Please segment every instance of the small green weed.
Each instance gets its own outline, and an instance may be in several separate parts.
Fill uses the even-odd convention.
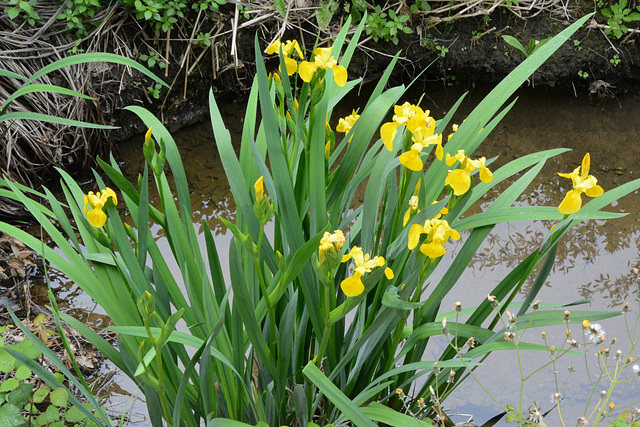
[[[636,21],[640,21],[640,13],[635,12],[633,8],[627,7],[628,0],[621,0],[616,4],[612,4],[607,8],[601,9],[601,13],[607,18],[607,23],[610,27],[605,29],[605,34],[615,36],[618,40],[626,33],[628,29],[624,23]],[[640,5],[635,8],[640,11]]]
[[[621,63],[621,59],[620,59],[618,54],[616,54],[608,61],[614,66],[612,67],[616,67]]]
[[[424,0],[416,0],[415,3],[410,6],[410,11],[413,15],[414,14],[420,11],[430,11],[431,7],[428,1]]]
[[[149,86],[148,85],[147,90],[152,97],[156,99],[159,99],[160,97],[162,85],[160,84],[156,84],[153,86]]]
[[[140,60],[146,62],[149,68],[153,68],[156,64],[162,69],[166,68],[166,64],[155,52],[151,52],[147,55],[148,54],[141,54],[140,56]],[[200,37],[200,35],[197,36]]]
[[[382,11],[381,6],[376,6],[374,12],[368,15],[365,27],[366,34],[371,36],[373,40],[377,42],[380,39],[398,44],[398,34],[402,33],[410,34],[414,31],[409,27],[405,25],[409,19],[409,15],[397,15],[395,11],[389,10],[388,14]]]
[[[88,33],[86,25],[95,27],[99,25],[99,22],[91,22],[90,24],[86,24],[86,18],[93,17],[97,11],[101,8],[100,0],[66,0],[65,3],[66,8],[62,10],[56,19],[65,20],[67,21],[66,28],[69,30],[75,30],[78,37],[83,37]]]
[[[583,49],[581,45],[581,41],[579,40],[573,40],[573,44],[576,51],[581,51]]]
[[[29,24],[33,26],[36,20],[40,19],[39,14],[35,11],[33,7],[37,2],[37,0],[31,0],[27,1],[21,0],[8,0],[7,6],[5,10],[10,19],[14,19],[20,16],[24,18]]]
[[[585,79],[585,80],[589,78],[589,76],[588,72],[581,70],[578,71],[578,76],[583,79]]]
[[[192,43],[196,46],[204,49],[211,46],[211,34],[209,33],[204,33],[200,32],[197,36],[197,37]]]

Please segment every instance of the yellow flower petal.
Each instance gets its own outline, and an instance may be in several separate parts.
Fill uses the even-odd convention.
[[[449,185],[453,190],[455,196],[465,194],[469,190],[471,182],[469,173],[464,169],[457,169],[450,172],[447,177],[445,181],[445,185]]]
[[[266,53],[270,55],[275,54],[279,54],[280,44],[280,39],[278,38],[266,49]]]
[[[117,196],[116,194],[111,188],[107,187],[103,190],[103,196],[105,196],[105,201],[106,203],[106,199],[111,198],[114,205],[117,205]]]
[[[587,152],[583,158],[581,166],[581,172],[580,176],[585,180],[588,176],[589,171],[590,167],[590,154],[588,153]]]
[[[424,165],[421,159],[418,151],[412,149],[406,152],[405,152],[399,156],[400,163],[409,169],[413,171],[421,171]]]
[[[284,58],[285,65],[287,70],[287,73],[289,76],[293,75],[296,71],[298,67],[297,61],[293,59],[286,56]]]
[[[95,227],[99,228],[103,226],[106,222],[107,216],[102,210],[102,206],[98,207],[96,206],[95,208],[87,213],[87,218],[90,224]]]
[[[481,181],[486,183],[491,182],[493,178],[493,174],[492,173],[489,169],[485,167],[481,167],[480,169],[480,173],[479,173]]]
[[[421,234],[425,232],[423,226],[419,224],[413,224],[409,230],[408,239],[408,250],[412,250],[418,245],[421,235]]]
[[[302,80],[307,83],[311,81],[315,72],[317,68],[315,64],[307,61],[302,61],[299,65],[298,72]]]
[[[443,157],[443,148],[441,144],[439,144],[436,146],[436,150],[435,152],[436,158],[440,161],[442,161]]]
[[[394,278],[394,274],[391,268],[387,267],[386,267],[384,272],[386,277],[386,278],[390,280]]]
[[[264,196],[263,176],[259,177],[254,184],[254,187],[256,198],[257,203],[261,203],[264,197]]]
[[[582,203],[581,198],[581,192],[574,190],[570,190],[567,194],[562,202],[558,208],[561,213],[565,215],[569,215],[578,212],[580,208]]]
[[[597,197],[601,196],[604,192],[603,188],[598,185],[588,188],[585,192],[586,195],[590,197]]]
[[[352,297],[360,295],[364,290],[364,284],[362,283],[361,276],[358,272],[354,272],[354,275],[343,280],[340,285],[342,290],[347,297]]]
[[[407,225],[405,224],[409,221],[410,217],[410,214],[412,209],[410,207],[405,213],[403,219],[403,227]]]
[[[432,242],[421,245],[420,250],[424,255],[432,259],[437,258],[445,254],[446,250],[441,243]]]
[[[334,79],[336,83],[339,87],[344,87],[346,83],[348,78],[348,74],[347,71],[345,67],[340,65],[336,65],[331,68],[333,71],[334,75]]]
[[[397,132],[397,129],[399,125],[397,122],[387,122],[382,125],[380,129],[381,138],[385,146],[389,151],[393,151],[393,141]]]

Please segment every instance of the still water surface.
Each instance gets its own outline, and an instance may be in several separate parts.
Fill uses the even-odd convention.
[[[630,96],[618,99],[590,100],[586,95],[544,87],[520,89],[518,102],[473,156],[499,157],[491,166],[492,170],[522,155],[553,148],[566,147],[573,150],[549,161],[538,177],[517,204],[557,206],[570,186],[569,180],[557,176],[556,172],[569,172],[578,167],[585,153],[591,152],[591,171],[605,191],[640,177],[640,97]],[[640,218],[638,194],[631,194],[612,207],[611,211],[628,213],[627,217],[613,221],[591,221],[580,224],[561,242],[553,271],[538,298],[546,302],[567,303],[587,298],[595,299],[587,307],[591,309],[619,309],[625,301],[633,301],[636,296],[631,283],[630,267],[639,265]],[[460,300],[465,307],[478,305],[509,271],[535,249],[553,224],[539,221],[497,225],[477,253],[449,298],[442,303],[444,312],[453,309],[453,303]],[[182,154],[192,194],[194,225],[206,220],[222,248],[227,247],[229,236],[218,217],[234,220],[235,207],[213,140],[210,124],[204,122],[174,134]],[[520,389],[518,360],[515,353],[493,354],[476,373],[487,389],[501,402],[517,405]],[[585,359],[577,356],[558,365],[557,381],[563,389],[563,411],[567,425],[575,425],[575,419],[583,413],[585,401],[591,389],[585,366]],[[452,413],[472,413],[479,425],[501,411],[470,377],[445,403]],[[552,368],[547,368],[526,382],[524,408],[535,401],[546,411],[552,407],[551,399],[556,380]],[[420,90],[426,94],[421,105],[437,119],[442,118],[462,93],[458,90],[444,90],[441,85],[425,84]],[[133,180],[142,169],[141,137],[119,146],[124,171]],[[243,99],[223,106],[226,122],[232,134],[240,135],[244,110]],[[619,387],[615,397],[617,408],[627,404],[640,404],[640,388],[636,382],[629,386]],[[603,322],[608,339],[617,335],[620,349],[626,350],[629,341],[624,332],[624,321],[621,317]],[[484,89],[472,89],[453,121],[459,124],[488,91]],[[540,353],[525,353],[523,359],[524,370],[527,374],[547,361],[547,355]],[[463,243],[464,238],[447,246],[448,253],[431,280],[436,282]],[[60,283],[61,295],[66,295],[90,311],[90,302],[71,285]],[[564,339],[564,328],[547,329],[550,343],[560,347]],[[346,116],[357,106],[358,98],[354,96],[334,117]],[[446,343],[435,340],[424,360],[436,357]],[[598,373],[592,347],[586,357],[591,376]],[[146,425],[145,416],[135,409],[131,425]],[[504,187],[495,189],[476,209],[480,212]],[[554,411],[546,421],[548,426],[561,425]],[[527,339],[539,343],[540,331],[533,330]],[[574,338],[581,340],[581,328],[574,325]],[[568,367],[575,364],[576,372],[568,376]],[[530,286],[528,282],[521,291],[523,297]],[[126,380],[118,379],[111,389],[121,381],[127,390]],[[163,240],[158,230],[153,230],[158,239]],[[77,313],[86,317],[86,309]],[[115,397],[114,402],[128,400]],[[502,421],[498,425],[509,425]]]

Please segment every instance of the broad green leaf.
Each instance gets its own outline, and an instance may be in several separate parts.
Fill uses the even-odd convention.
[[[20,365],[16,370],[15,374],[15,378],[19,380],[25,380],[31,376],[32,372],[30,369],[23,365]]]
[[[32,398],[34,403],[42,403],[47,396],[48,396],[51,391],[51,387],[50,387],[46,385],[42,385],[35,391]]]
[[[68,403],[68,392],[65,388],[59,387],[52,391],[50,395],[50,399],[52,404],[58,407],[66,407]]]
[[[13,405],[9,404],[4,404],[0,406],[0,425],[5,426],[21,426],[26,425],[24,418],[21,413],[20,409]]]
[[[0,372],[8,373],[12,371],[13,371],[15,364],[15,358],[3,349],[0,349]]]
[[[37,417],[36,422],[37,426],[42,426],[49,425],[59,420],[60,418],[60,414],[59,409],[52,405],[49,405],[46,410]]]
[[[1,384],[0,385],[0,392],[6,392],[11,391],[15,389],[19,386],[19,381],[15,378],[8,378]]]
[[[72,406],[65,412],[64,417],[65,420],[70,423],[78,423],[86,419],[87,419],[87,417],[79,408],[74,405],[75,406]]]

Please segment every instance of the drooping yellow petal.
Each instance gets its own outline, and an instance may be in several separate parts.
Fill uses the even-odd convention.
[[[566,195],[564,199],[558,208],[561,213],[565,215],[569,215],[578,212],[581,207],[582,202],[581,199],[581,192],[574,190],[570,190]]]
[[[436,158],[440,161],[442,161],[443,157],[443,148],[441,144],[439,144],[436,146],[436,150],[435,152]]]
[[[298,72],[302,80],[307,83],[311,81],[315,72],[317,68],[315,64],[307,61],[302,61],[299,65]]]
[[[464,194],[469,190],[471,182],[469,172],[465,169],[457,169],[450,172],[449,173],[445,181],[445,185],[449,185],[454,191],[454,195],[460,195]]]
[[[588,188],[585,192],[586,195],[590,197],[597,197],[601,196],[604,192],[603,188],[599,185],[595,185],[595,186]]]
[[[287,73],[289,76],[293,75],[296,71],[298,67],[297,61],[293,59],[286,56],[284,58],[285,65],[287,70]]]
[[[382,125],[380,129],[381,138],[385,146],[389,151],[393,151],[393,141],[397,132],[397,129],[399,125],[397,122],[387,122]]]
[[[386,277],[386,278],[390,280],[394,278],[394,274],[391,268],[387,267],[386,267],[384,272]]]
[[[345,67],[340,65],[336,65],[331,68],[334,74],[334,79],[336,83],[339,87],[344,87],[348,79],[348,75],[347,71]]]
[[[424,227],[419,224],[413,224],[409,230],[408,239],[408,249],[413,250],[418,244],[420,240],[421,234],[425,232]]]
[[[437,258],[445,254],[446,250],[442,244],[434,242],[426,243],[420,246],[420,250],[424,255],[432,259]]]
[[[95,208],[87,213],[87,218],[90,224],[98,228],[103,227],[106,222],[107,216],[102,210],[102,206],[96,206]]]
[[[420,157],[420,152],[416,150],[412,149],[406,152],[405,152],[399,156],[400,163],[409,169],[413,171],[421,171],[424,165]]]
[[[486,167],[481,167],[479,173],[481,181],[487,183],[492,181],[493,177],[493,175],[491,171]]]
[[[354,275],[343,280],[340,285],[342,290],[347,297],[352,297],[360,295],[364,290],[364,285],[361,279],[361,274],[357,272],[354,272]]]

